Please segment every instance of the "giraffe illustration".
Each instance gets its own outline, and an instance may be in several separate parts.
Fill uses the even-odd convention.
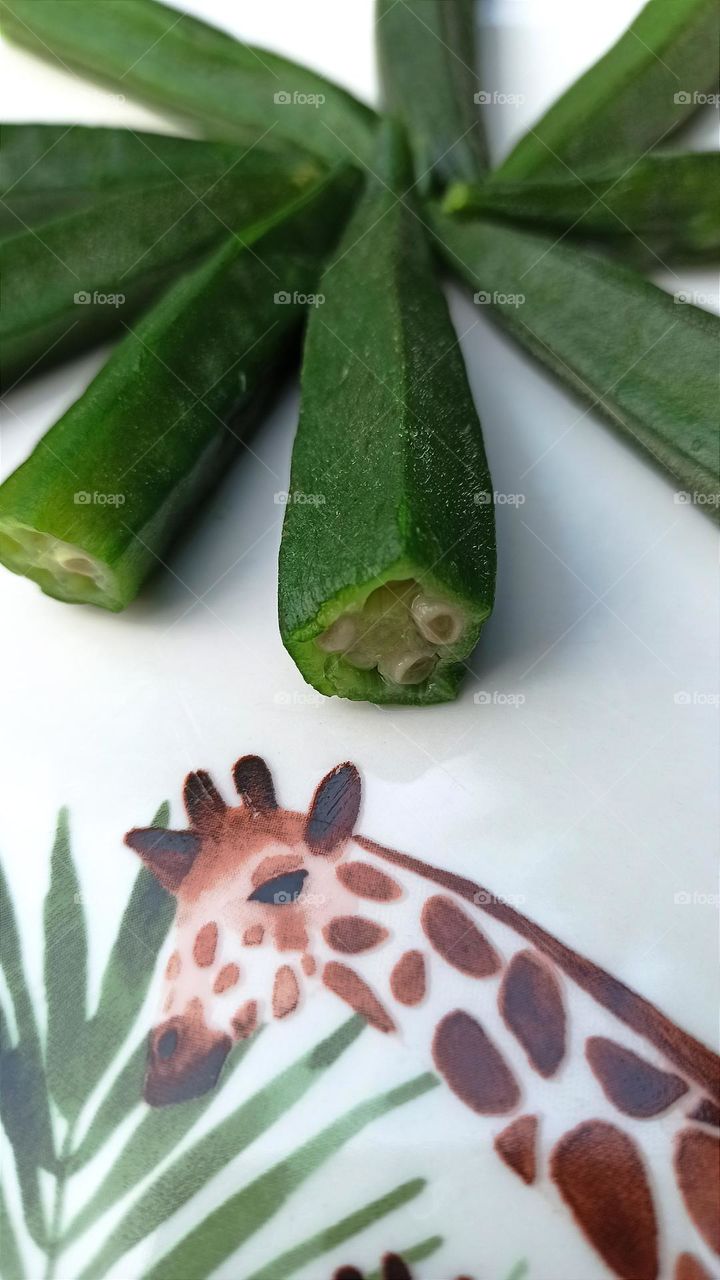
[[[251,1035],[262,1020],[296,1018],[310,998],[334,996],[359,1014],[388,1041],[425,1046],[439,1075],[474,1116],[478,1140],[491,1142],[508,1175],[540,1188],[558,1208],[567,1209],[610,1273],[626,1280],[706,1280],[716,1275],[720,1244],[719,1163],[720,1059],[648,1001],[480,885],[354,833],[362,790],[356,766],[341,763],[319,783],[307,814],[279,807],[268,766],[258,756],[243,756],[232,769],[241,804],[230,808],[205,771],[191,772],[183,787],[189,825],[185,830],[133,828],[124,839],[177,900],[175,945],[167,965],[161,1020],[150,1035],[144,1097],[155,1107],[199,1096],[214,1087],[232,1043]]]

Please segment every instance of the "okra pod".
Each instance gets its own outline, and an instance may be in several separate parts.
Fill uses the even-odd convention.
[[[663,259],[690,261],[716,258],[720,252],[720,155],[713,152],[675,154],[653,153],[637,161],[627,158],[601,168],[561,174],[548,179],[501,183],[495,180],[478,185],[456,184],[448,190],[442,206],[446,212],[471,217],[482,215],[538,226],[593,240],[633,260],[657,266]]]
[[[325,300],[309,320],[302,375],[302,398],[280,554],[279,613],[283,642],[307,681],[323,693],[381,703],[431,704],[455,697],[463,672],[463,661],[473,648],[493,603],[495,555],[492,491],[480,426],[444,296],[435,278],[428,244],[410,198],[397,199],[411,185],[410,159],[402,133],[390,123],[383,130],[380,156],[372,162],[378,178],[370,183],[319,286]]]
[[[495,173],[498,181],[520,180],[580,166],[587,168],[619,157],[641,155],[689,117],[708,97],[708,91],[717,89],[720,12],[716,0],[649,0],[617,43],[564,93],[521,139]]]
[[[357,178],[354,169],[332,173],[316,190],[300,197],[282,213],[231,236],[204,262],[179,280],[118,346],[97,377],[0,488],[0,560],[12,570],[35,580],[46,593],[65,601],[96,604],[112,610],[122,609],[135,595],[144,579],[164,556],[175,531],[189,519],[199,499],[217,477],[282,370],[291,341],[298,331],[307,295],[315,290],[322,262],[349,207]]]
[[[189,185],[196,194],[201,196],[213,179],[229,171],[243,152],[236,144],[196,140],[119,128],[30,123],[26,124],[3,124],[0,128],[0,235],[15,234],[71,210],[89,206],[101,196],[124,192],[130,200],[132,188],[142,188],[175,177]],[[291,167],[299,158],[291,156],[289,148],[277,148],[278,166]],[[271,147],[271,139],[265,139],[265,148]]]
[[[487,150],[477,104],[480,86],[475,73],[474,6],[470,0],[376,0],[376,40],[382,95],[386,110],[406,124],[413,153],[416,181],[422,194],[453,181],[474,182],[487,166]]]
[[[375,114],[346,91],[312,71],[267,50],[241,42],[218,29],[154,0],[0,0],[2,34],[37,54],[106,83],[129,95],[200,126],[208,137],[252,143],[272,129],[275,135],[331,161],[348,161],[353,153],[365,159],[372,148]]]
[[[3,303],[0,319],[0,379],[5,389],[31,370],[36,371],[117,333],[184,269],[241,224],[252,224],[283,206],[320,176],[320,163],[263,145],[248,150],[226,173],[171,176],[153,185],[103,196],[87,208],[72,211],[0,242],[0,263],[3,279]]]
[[[514,337],[565,383],[647,451],[709,515],[717,516],[719,508],[719,440],[717,428],[717,359],[720,336],[720,319],[691,304],[686,292],[671,296],[630,269],[546,236],[480,219],[470,221],[435,213],[434,221],[438,246],[451,268],[459,273]]]

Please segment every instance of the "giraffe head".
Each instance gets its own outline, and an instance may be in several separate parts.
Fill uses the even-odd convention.
[[[340,764],[319,783],[307,814],[278,807],[269,768],[258,756],[244,756],[233,767],[233,779],[242,803],[229,808],[205,771],[190,773],[183,787],[189,826],[184,829],[140,828],[129,831],[124,839],[161,883],[177,898],[175,946],[166,969],[162,1019],[151,1032],[145,1086],[146,1101],[157,1106],[198,1097],[214,1086],[232,1043],[250,1035],[268,1010],[277,1018],[289,1015],[299,1004],[303,979],[312,979],[316,970],[312,941],[347,909],[350,915],[356,900],[336,874],[359,810],[361,783],[353,764]]]

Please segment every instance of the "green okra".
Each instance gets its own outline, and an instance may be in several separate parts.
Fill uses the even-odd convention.
[[[375,114],[346,91],[312,71],[267,50],[256,48],[157,0],[13,0],[0,0],[0,28],[5,36],[42,57],[104,82],[131,96],[199,125],[208,137],[253,142],[272,129],[275,135],[331,161],[349,162],[353,154],[364,159],[372,148]]]
[[[687,293],[669,295],[632,270],[543,235],[479,219],[466,220],[437,213],[433,215],[438,247],[450,266],[471,285],[477,302],[485,305],[526,349],[658,462],[705,511],[717,517],[720,500],[720,438],[717,427],[717,360],[720,338],[720,319],[690,303]]]
[[[0,382],[5,389],[32,370],[36,371],[117,333],[180,273],[242,223],[251,224],[281,208],[320,177],[322,168],[318,161],[263,144],[246,151],[228,170],[171,176],[150,185],[102,195],[90,206],[71,211],[0,241],[0,264],[3,280],[3,303],[0,315]]]
[[[122,128],[30,123],[0,125],[0,235],[15,234],[71,210],[87,207],[100,197],[124,192],[130,197],[131,190],[163,182],[175,176],[200,196],[214,179],[230,170],[243,154],[237,144],[183,138]],[[288,168],[301,157],[291,155],[289,148],[276,148],[278,167]],[[273,144],[271,138],[264,140],[266,150]]]
[[[562,95],[518,143],[495,173],[498,181],[519,180],[580,167],[588,168],[622,156],[640,156],[688,118],[717,86],[720,15],[717,0],[650,0],[615,45]]]
[[[378,179],[370,183],[320,284],[325,303],[310,315],[302,374],[302,398],[280,554],[279,615],[283,642],[307,681],[323,693],[380,703],[431,704],[456,696],[464,664],[492,607],[495,569],[494,516],[491,486],[480,427],[446,302],[434,275],[429,246],[409,197],[397,200],[410,184],[410,158],[398,128],[388,124],[383,131],[381,156],[372,163]]]
[[[383,101],[388,111],[407,126],[419,190],[425,194],[434,186],[443,186],[452,181],[474,182],[487,166],[487,149],[476,101],[480,85],[475,73],[473,0],[376,0],[376,40]]]
[[[475,185],[458,183],[449,189],[442,204],[445,212],[472,217],[483,215],[523,223],[591,239],[634,260],[657,264],[659,259],[705,260],[720,257],[720,155],[714,152],[667,154],[656,152],[635,161],[628,158],[594,169],[579,168],[576,174],[567,171],[549,178],[505,183],[495,180]]]
[[[200,265],[180,279],[124,339],[89,387],[42,439],[26,461],[0,487],[0,561],[14,571],[35,580],[47,594],[68,602],[91,603],[116,611],[127,605],[151,570],[164,558],[173,535],[191,516],[200,498],[223,469],[281,372],[303,316],[307,296],[315,290],[324,257],[349,208],[357,180],[356,171],[343,168],[275,216],[231,236]]]

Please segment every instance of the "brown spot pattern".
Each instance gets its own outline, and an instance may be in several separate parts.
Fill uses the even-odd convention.
[[[533,1114],[520,1117],[500,1132],[494,1139],[494,1145],[497,1152],[510,1169],[517,1174],[529,1186],[536,1180],[536,1144],[538,1120]]]
[[[435,1064],[453,1091],[470,1108],[480,1114],[504,1114],[516,1106],[520,1096],[517,1084],[510,1070],[498,1050],[477,1021],[464,1011],[454,1010],[441,1020],[435,1031],[432,1048]]]
[[[362,1273],[355,1267],[351,1265],[349,1266],[342,1266],[333,1273],[333,1280],[363,1280]]]
[[[675,1264],[674,1275],[674,1280],[713,1280],[710,1274],[703,1266],[696,1257],[688,1253],[684,1253],[678,1257]]]
[[[686,1128],[678,1136],[674,1160],[676,1177],[688,1212],[703,1239],[716,1254],[720,1254],[720,1139],[702,1130]]]
[[[382,845],[361,835],[356,835],[356,843],[369,853],[458,895],[518,933],[558,965],[579,986],[616,1017],[652,1042],[674,1064],[720,1101],[720,1059],[712,1050],[682,1029],[650,1002],[602,968],[569,947],[504,900],[495,896],[475,882]]]
[[[702,1099],[689,1114],[689,1118],[693,1119],[701,1123],[720,1128],[720,1108],[709,1099]]]
[[[258,924],[249,927],[244,931],[243,938],[244,945],[251,946],[258,945],[262,942],[264,935],[264,930],[263,926]]]
[[[525,949],[514,956],[505,974],[499,995],[500,1012],[506,1024],[523,1047],[532,1066],[545,1078],[549,1078],[556,1072],[565,1053],[565,1013],[560,988],[552,970],[531,951]]]
[[[371,900],[388,902],[399,899],[402,895],[402,889],[390,876],[368,864],[356,861],[340,863],[336,869],[337,876],[343,885],[356,896]]]
[[[324,939],[332,949],[345,954],[357,954],[374,948],[388,937],[388,930],[368,919],[357,916],[344,916],[332,918],[323,930]]]
[[[452,966],[469,976],[480,978],[490,976],[500,969],[499,957],[492,946],[466,913],[449,897],[442,895],[433,895],[424,905],[421,916],[423,930],[434,948]]]
[[[330,961],[325,965],[323,973],[323,982],[336,995],[347,1003],[370,1024],[387,1033],[395,1030],[394,1022],[370,988],[357,973],[348,967],[335,961]]]
[[[611,1270],[623,1280],[656,1280],[658,1272],[657,1227],[653,1203],[644,1168],[636,1147],[631,1138],[613,1125],[599,1120],[590,1120],[579,1125],[561,1138],[552,1153],[550,1165],[551,1175],[582,1230]]]
[[[592,1036],[586,1041],[586,1054],[588,1061],[606,1096],[618,1110],[637,1118],[649,1118],[667,1110],[676,1100],[687,1092],[688,1086],[680,1077],[663,1071],[655,1067],[624,1046],[604,1037]]]
[[[409,950],[403,954],[394,967],[390,976],[390,984],[393,995],[398,1002],[407,1006],[417,1005],[424,997],[426,989],[426,982],[425,961],[422,953],[417,950]]]
[[[171,955],[168,960],[165,973],[165,978],[171,981],[176,979],[180,974],[182,965],[181,958],[179,953],[176,949]]]
[[[313,976],[316,971],[316,962],[313,956],[306,954],[301,958],[301,967],[306,976]]]
[[[239,1039],[244,1039],[249,1037],[255,1030],[257,1023],[257,1003],[253,1000],[248,1000],[238,1009],[232,1019],[232,1026],[235,1033]]]
[[[291,967],[283,964],[278,970],[275,976],[272,999],[272,1007],[275,1018],[285,1017],[296,1009],[299,999],[299,988],[297,979]]]
[[[193,957],[198,967],[208,967],[214,963],[218,939],[218,930],[215,922],[207,922],[197,933],[193,947]]]
[[[216,994],[221,994],[236,985],[239,979],[240,974],[238,966],[232,962],[224,966],[218,973],[214,981],[213,990]]]
[[[403,1259],[397,1255],[389,1253],[383,1256],[381,1267],[381,1274],[382,1280],[412,1280],[412,1275]]]
[[[275,943],[278,951],[302,951],[308,946],[308,938],[303,915],[301,911],[290,906],[286,906],[278,912],[275,922]]]

